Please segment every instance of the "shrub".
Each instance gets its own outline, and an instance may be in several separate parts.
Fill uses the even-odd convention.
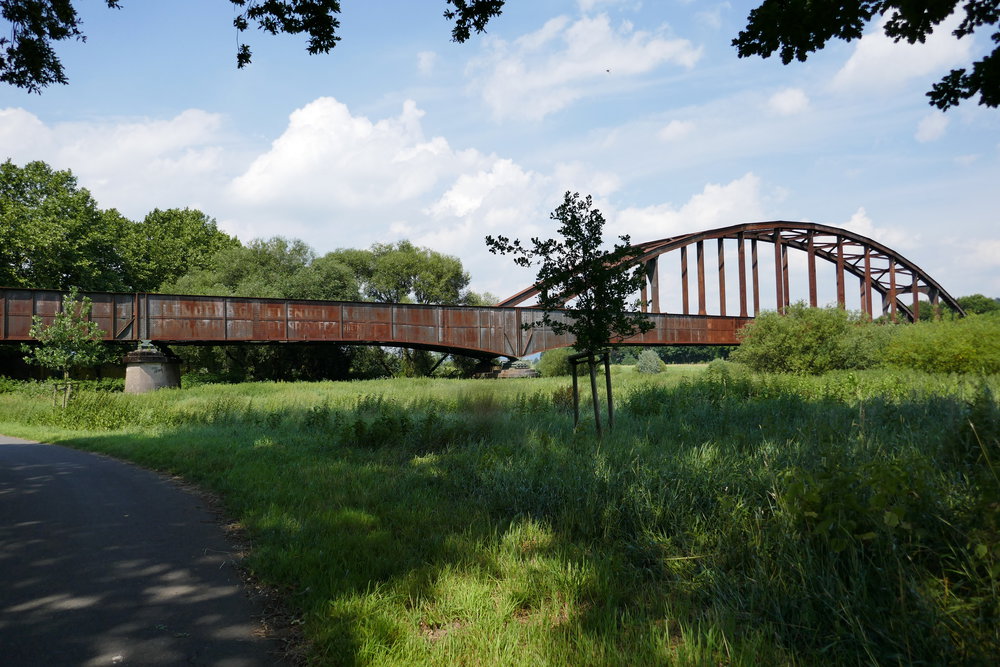
[[[543,377],[549,377],[570,375],[572,371],[568,358],[576,352],[571,348],[560,348],[547,351],[542,354],[538,364],[538,369]]]
[[[858,370],[877,367],[882,364],[885,350],[899,329],[893,325],[854,321],[842,334],[839,341],[841,364],[835,369],[840,370]]]
[[[740,362],[757,371],[817,374],[840,369],[861,369],[877,366],[881,362],[884,349],[893,332],[891,327],[862,321],[858,315],[849,313],[837,307],[811,308],[800,302],[788,307],[784,315],[774,312],[764,312],[742,330],[742,345],[729,357],[734,361]]]
[[[10,378],[4,376],[0,376],[0,394],[5,393],[10,393],[16,391],[22,383]]]
[[[887,364],[901,368],[910,368],[927,372],[966,373],[977,373],[988,374],[1000,372],[1000,314],[972,315],[965,318],[952,321],[922,322],[902,328],[885,349],[884,356]]]
[[[645,349],[639,356],[636,365],[637,372],[647,374],[654,374],[662,371],[664,365],[658,354],[653,349]]]

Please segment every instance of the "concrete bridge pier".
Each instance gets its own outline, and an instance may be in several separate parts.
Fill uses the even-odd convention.
[[[144,341],[137,350],[127,353],[123,360],[126,365],[125,384],[124,392],[131,394],[140,394],[163,388],[180,388],[180,359],[167,348],[158,348]]]

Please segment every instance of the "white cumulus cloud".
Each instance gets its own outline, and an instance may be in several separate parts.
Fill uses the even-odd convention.
[[[895,250],[903,250],[915,248],[920,240],[921,235],[897,228],[891,227],[878,227],[867,213],[864,207],[859,207],[849,220],[840,226],[848,230],[877,241]]]
[[[422,51],[417,54],[417,68],[419,73],[426,76],[432,73],[437,60],[437,54],[432,51]]]
[[[758,220],[763,217],[764,207],[760,178],[751,172],[726,184],[708,184],[679,208],[666,203],[639,208],[629,207],[621,210],[614,216],[613,234],[629,234],[634,241],[647,241],[705,229]]]
[[[82,186],[87,187],[103,207],[114,207],[132,218],[141,218],[154,207],[197,206],[223,183],[219,173],[225,169],[223,147],[225,141],[222,116],[195,109],[187,110],[169,119],[116,119],[93,122],[83,121],[46,124],[33,114],[20,108],[0,109],[0,143],[6,157],[19,164],[41,159],[56,169],[71,169]]]
[[[1000,269],[1000,239],[987,239],[977,243],[971,249],[971,260],[978,266],[986,267],[996,269]],[[1000,283],[1000,279],[994,281]]]
[[[698,11],[695,15],[696,20],[700,23],[715,30],[721,29],[723,24],[723,15],[733,9],[730,2],[722,2],[709,9]]]
[[[564,16],[551,19],[542,28],[511,43],[501,40],[492,41],[488,55],[473,62],[467,71],[473,82],[472,89],[480,94],[497,118],[521,118],[538,119],[564,108],[583,98],[608,92],[624,78],[631,78],[651,71],[667,63],[686,68],[694,66],[703,53],[688,40],[667,36],[662,30],[655,33],[639,30],[627,22],[614,27],[606,14],[571,21]]]
[[[677,141],[689,135],[695,128],[695,124],[690,121],[682,121],[676,120],[672,120],[658,131],[657,136],[660,140],[667,142]]]
[[[245,172],[232,183],[232,194],[246,203],[263,205],[295,203],[295,208],[360,208],[413,199],[427,192],[461,159],[442,137],[424,139],[420,121],[423,114],[412,101],[405,102],[399,116],[375,121],[353,115],[346,105],[333,98],[320,98],[291,113],[288,128],[272,144],[270,150],[256,158]]]
[[[374,242],[390,240],[402,233],[414,237],[425,230],[427,216],[423,212],[459,177],[485,169],[496,160],[473,150],[454,150],[443,137],[425,138],[421,120],[424,114],[413,101],[405,101],[399,114],[378,120],[355,114],[344,104],[334,98],[319,98],[292,113],[286,130],[231,183],[226,193],[232,215],[224,222],[243,239],[277,233],[302,238],[322,252],[338,247],[366,247]],[[456,198],[451,205],[459,207],[473,205]]]
[[[768,106],[771,111],[779,115],[794,115],[806,111],[809,107],[809,99],[805,92],[799,88],[787,88],[776,93],[771,96],[768,101]]]
[[[940,24],[924,43],[909,44],[905,41],[895,42],[883,32],[888,19],[883,17],[858,42],[850,58],[834,77],[833,86],[834,90],[863,92],[881,89],[891,89],[911,79],[927,77],[968,61],[970,57],[972,46],[972,39],[957,39],[951,33],[957,26],[960,19],[957,13]]]
[[[487,202],[494,197],[498,191],[515,191],[530,188],[533,175],[526,171],[509,159],[497,159],[485,169],[460,175],[453,184],[428,210],[434,217],[441,218],[448,216],[463,218],[480,211]]]
[[[949,121],[945,114],[938,112],[930,112],[921,119],[914,137],[921,143],[934,141],[942,137],[946,131]]]

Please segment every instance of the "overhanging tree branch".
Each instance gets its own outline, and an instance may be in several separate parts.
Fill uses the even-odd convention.
[[[52,84],[66,84],[68,79],[55,49],[56,43],[67,40],[87,41],[81,29],[82,21],[76,10],[77,0],[0,0],[0,17],[10,25],[9,36],[0,36],[0,81],[35,93]],[[240,35],[254,25],[268,34],[307,35],[306,51],[312,55],[330,52],[341,39],[339,35],[340,0],[227,0],[239,10],[232,23]],[[446,0],[445,18],[453,20],[452,39],[458,42],[465,42],[473,32],[482,33],[490,19],[500,15],[504,0]],[[252,53],[249,44],[239,41],[236,55],[237,67],[242,68],[251,63]],[[121,8],[120,0],[102,0],[110,8]]]
[[[865,27],[877,17],[885,16],[884,33],[897,42],[903,40],[911,44],[922,43],[951,16],[958,11],[964,12],[961,22],[952,33],[958,39],[969,37],[979,28],[997,25],[1000,20],[1000,0],[938,0],[934,2],[914,2],[907,0],[866,0],[818,2],[813,0],[766,0],[749,13],[747,25],[732,42],[740,57],[759,56],[765,58],[777,53],[785,65],[794,60],[805,61],[810,54],[821,49],[832,39],[853,40],[862,37]],[[931,104],[943,110],[956,106],[963,100],[978,97],[978,103],[990,107],[1000,106],[1000,30],[990,36],[995,46],[993,51],[967,68],[954,69],[927,92]]]

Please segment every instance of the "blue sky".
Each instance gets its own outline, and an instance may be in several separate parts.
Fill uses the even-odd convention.
[[[592,194],[609,221],[608,231],[642,241],[741,222],[778,219],[815,221],[849,228],[898,249],[957,296],[977,292],[1000,297],[1000,112],[968,103],[943,115],[927,105],[924,93],[943,74],[985,52],[986,36],[958,41],[941,31],[921,46],[894,45],[876,31],[857,42],[832,44],[805,63],[738,58],[730,42],[744,25],[752,2],[599,0],[511,2],[487,32],[462,45],[451,43],[443,2],[344,0],[340,44],[328,55],[308,56],[302,39],[250,31],[243,36],[255,52],[252,66],[236,70],[232,5],[222,0],[125,0],[119,11],[79,2],[88,41],[59,48],[71,83],[35,95],[0,87],[0,157],[20,164],[37,159],[74,172],[100,203],[138,220],[155,207],[199,207],[243,240],[278,235],[302,238],[320,252],[406,238],[462,258],[476,288],[504,297],[530,282],[533,274],[485,251],[486,233],[523,238],[554,233],[548,215],[567,189]]]

